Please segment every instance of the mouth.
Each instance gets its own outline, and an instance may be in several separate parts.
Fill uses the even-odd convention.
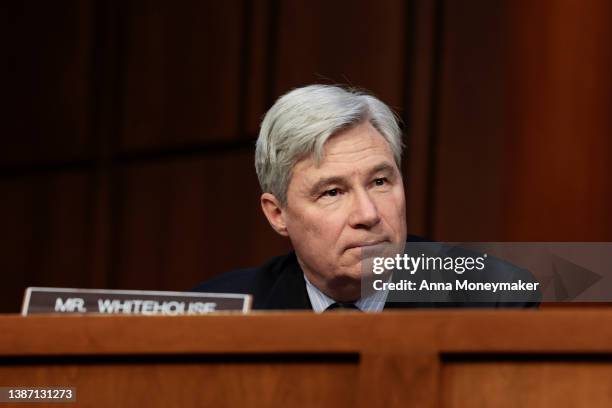
[[[369,241],[365,241],[357,242],[351,244],[346,247],[346,250],[364,248],[373,247],[379,245],[383,243],[388,242],[387,240],[373,240]]]

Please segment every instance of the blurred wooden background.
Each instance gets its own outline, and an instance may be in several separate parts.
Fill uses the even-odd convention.
[[[253,165],[254,142],[261,116],[278,96],[296,86],[313,83],[344,83],[370,89],[403,117],[406,147],[404,167],[410,232],[441,240],[542,241],[612,241],[612,139],[612,3],[606,0],[460,0],[232,0],[228,1],[186,0],[175,2],[159,0],[8,0],[0,5],[2,117],[0,124],[0,213],[2,228],[0,312],[17,312],[25,286],[92,287],[185,290],[206,278],[233,268],[256,265],[290,247],[268,227],[258,205],[259,188]]]

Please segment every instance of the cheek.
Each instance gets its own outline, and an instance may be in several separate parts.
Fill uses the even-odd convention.
[[[406,215],[406,210],[405,197],[403,191],[402,191],[400,196],[398,198],[398,203],[396,207],[400,218],[405,221]]]
[[[401,224],[405,223],[405,200],[402,188],[397,190],[393,191],[391,197],[388,196],[380,202],[379,209],[383,215],[383,217],[392,228],[395,229],[399,226],[396,224]]]
[[[404,216],[405,218],[405,193],[403,187],[403,185],[399,185],[393,192],[394,200],[393,199],[394,205],[394,206],[403,218]]]
[[[342,231],[343,224],[341,217],[335,216],[333,212],[329,212],[323,213],[319,212],[313,213],[306,213],[295,219],[288,225],[289,233],[292,237],[300,239],[305,243],[307,242],[309,247],[314,248],[329,249],[335,245]]]
[[[321,233],[321,227],[317,218],[318,217],[312,215],[307,212],[304,212],[298,215],[292,215],[287,221],[287,226],[290,236],[304,240],[311,240],[322,234]]]

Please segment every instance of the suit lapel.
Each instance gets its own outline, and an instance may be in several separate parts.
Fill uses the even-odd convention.
[[[294,256],[291,263],[289,262],[274,284],[265,305],[265,309],[274,310],[312,310],[312,306],[307,292],[302,270]]]

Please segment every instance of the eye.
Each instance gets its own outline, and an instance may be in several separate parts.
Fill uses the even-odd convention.
[[[335,188],[335,189],[326,190],[322,195],[323,196],[335,197],[336,196],[339,194],[339,189]]]
[[[382,186],[386,184],[387,184],[388,181],[387,178],[378,178],[374,180],[374,184],[377,186]]]

